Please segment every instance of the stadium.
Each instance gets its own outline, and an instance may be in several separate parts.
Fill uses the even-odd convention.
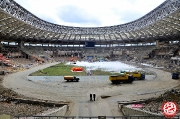
[[[0,0],[0,51],[1,73],[0,110],[0,117],[5,113],[4,119],[10,115],[10,118],[21,119],[36,119],[41,118],[46,119],[75,118],[156,118],[175,117],[179,118],[180,114],[178,109],[180,104],[180,89],[179,84],[180,56],[180,0],[167,0],[151,11],[137,20],[125,24],[102,27],[75,27],[55,24],[42,20],[28,11],[13,0]],[[63,76],[55,77],[50,77],[44,75],[49,73],[44,71],[46,67],[61,67],[60,71],[68,67],[63,65],[59,66],[60,63],[72,64],[75,66],[81,66],[85,68],[96,66],[99,68],[116,69],[117,71],[128,69],[140,69],[144,71],[146,76],[144,80],[135,80],[130,83],[114,83],[108,80],[110,75],[96,75],[92,69],[86,70],[84,75],[78,75],[80,80],[77,82],[64,81]],[[172,102],[176,103],[176,109],[172,115],[168,115],[161,109],[164,102]],[[29,75],[38,70],[42,75],[41,79]],[[95,101],[90,101],[88,95],[95,92],[96,96]],[[125,76],[131,76],[129,74]],[[124,69],[120,68],[125,67]]]

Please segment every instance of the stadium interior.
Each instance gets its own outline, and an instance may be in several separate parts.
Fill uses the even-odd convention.
[[[107,47],[95,48],[97,47],[92,48],[76,47],[58,47],[50,46],[52,47],[46,46],[24,46],[23,48],[16,45],[1,44],[0,53],[1,51],[1,71],[7,72],[10,73],[25,69],[45,63],[52,62],[61,62],[70,61],[74,58],[76,58],[80,61],[97,61],[101,60],[114,61],[131,61],[141,63],[147,63],[147,64],[155,66],[160,67],[164,70],[168,70],[170,72],[175,69],[179,70],[180,66],[180,52],[179,41],[170,41],[166,42],[163,42],[159,43],[159,46],[155,45],[146,45],[148,44],[133,46],[123,46]]]
[[[26,70],[37,66],[54,62],[81,61],[87,61],[91,62],[102,61],[111,61],[134,62],[138,64],[143,63],[153,67],[157,67],[164,71],[171,72],[174,70],[180,70],[180,0],[167,0],[156,8],[142,17],[134,21],[125,24],[106,27],[73,27],[61,25],[58,25],[42,20],[28,11],[13,0],[0,0],[0,72],[1,75],[8,75],[8,74]]]

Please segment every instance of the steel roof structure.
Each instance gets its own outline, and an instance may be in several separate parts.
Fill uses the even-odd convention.
[[[124,24],[105,27],[74,27],[54,24],[43,20],[34,15],[18,4],[12,0],[0,0],[0,39],[17,42],[19,41],[41,43],[48,43],[61,44],[65,43],[74,44],[83,44],[87,41],[94,41],[98,44],[129,43],[136,42],[153,42],[156,40],[180,40],[180,0],[167,0],[156,8],[142,17],[134,21]]]

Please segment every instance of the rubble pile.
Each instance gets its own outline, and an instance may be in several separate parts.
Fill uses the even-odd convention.
[[[38,113],[42,113],[42,112],[47,110],[51,107],[47,107],[39,105],[33,105],[22,103],[12,102],[8,102],[4,101],[6,102],[2,101],[4,102],[0,102],[0,115],[5,114],[15,116],[29,116],[36,115]]]
[[[21,103],[17,101],[12,100],[15,98],[31,99],[26,97],[25,97],[22,95],[20,95],[13,91],[9,89],[4,88],[2,85],[3,76],[0,76],[0,115],[5,114],[13,116],[30,116],[38,114],[43,112],[49,109],[55,108],[53,107],[52,107],[45,105],[31,104]]]
[[[146,102],[141,109],[147,111],[155,113],[157,113],[157,114],[162,112],[161,109],[162,106],[164,102],[176,102],[178,105],[180,109],[180,88],[177,89],[173,89],[170,91],[168,91],[161,95],[160,97],[148,99],[149,101]]]

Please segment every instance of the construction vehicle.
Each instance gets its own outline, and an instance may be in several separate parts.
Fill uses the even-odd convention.
[[[113,84],[128,83],[132,83],[134,79],[132,75],[130,75],[125,72],[124,73],[120,73],[120,75],[115,75],[109,76],[109,79],[112,83]]]
[[[135,71],[131,72],[126,72],[127,74],[131,74],[132,75],[134,79],[143,80],[145,79],[145,74],[139,71]]]
[[[83,68],[81,67],[72,67],[71,71],[74,72],[83,72]]]
[[[179,79],[179,74],[178,70],[174,70],[172,73],[172,79]]]
[[[64,80],[68,81],[66,82],[72,81],[70,82],[76,81],[77,83],[80,79],[74,76],[64,76]]]

